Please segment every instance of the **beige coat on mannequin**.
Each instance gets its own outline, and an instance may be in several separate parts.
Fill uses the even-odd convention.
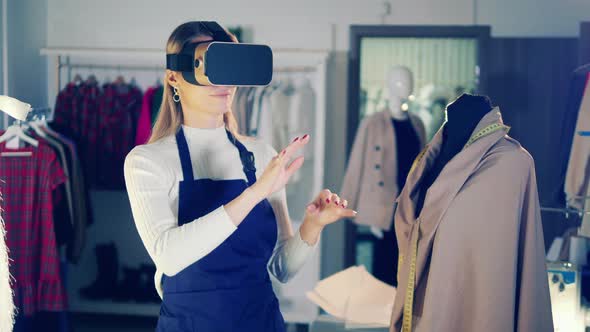
[[[551,305],[548,287],[542,227],[533,159],[520,144],[506,135],[506,130],[502,128],[483,135],[466,147],[448,163],[429,189],[419,218],[415,218],[414,207],[418,181],[435,159],[442,145],[442,129],[438,132],[425,151],[423,157],[418,159],[397,202],[395,225],[402,263],[398,272],[399,286],[393,310],[391,331],[401,331],[410,271],[413,236],[418,235],[418,240],[415,269],[415,290],[413,310],[412,331],[443,332],[471,331],[486,332],[514,331],[525,332],[553,331]],[[497,107],[485,116],[473,132],[477,133],[492,124],[503,124]]]
[[[363,120],[357,132],[350,156],[340,195],[347,198],[350,208],[359,212],[354,221],[358,225],[374,226],[384,230],[390,230],[393,219],[393,204],[400,190],[397,183],[397,149],[395,139],[395,134],[389,111],[382,111],[371,115]],[[416,115],[408,114],[421,142],[421,146],[425,146],[425,130],[422,122]]]

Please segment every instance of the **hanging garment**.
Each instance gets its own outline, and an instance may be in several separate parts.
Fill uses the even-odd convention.
[[[71,180],[74,199],[74,224],[73,228],[72,241],[68,244],[66,253],[68,261],[75,264],[79,261],[86,241],[86,227],[92,223],[92,210],[88,203],[90,199],[88,189],[85,184],[82,167],[78,155],[75,143],[62,135],[52,131],[50,128],[44,128],[47,134],[53,137],[63,144],[66,154],[67,162],[71,170]]]
[[[428,191],[424,206],[419,216],[415,216],[415,197],[420,180],[435,160],[441,148],[443,135],[441,129],[417,160],[396,203],[395,226],[400,252],[399,285],[394,304],[391,331],[399,331],[404,323],[406,331],[479,331],[483,332],[510,331],[553,331],[551,307],[547,278],[543,234],[533,160],[519,143],[506,135],[507,127],[503,125],[499,109],[495,108],[480,121],[466,147],[448,163]]]
[[[65,132],[68,136],[78,138],[80,134],[80,129],[76,118],[77,112],[75,108],[80,103],[75,99],[80,98],[79,85],[75,83],[68,83],[64,89],[60,91],[57,97],[54,109],[53,124],[60,128],[60,131]]]
[[[274,147],[273,142],[273,114],[268,97],[274,90],[275,86],[270,85],[261,89],[260,93],[257,96],[257,100],[254,104],[254,112],[252,115],[251,123],[250,125],[254,136]]]
[[[568,205],[580,210],[584,208],[587,200],[590,201],[586,196],[590,182],[590,137],[578,135],[581,131],[590,131],[590,72],[587,77],[587,81],[579,108],[577,120],[573,138],[573,143],[571,149],[566,176],[565,187],[565,191]]]
[[[412,164],[422,148],[421,140],[410,119],[402,120],[391,119],[391,122],[394,129],[395,137],[396,154],[397,158],[397,184],[400,189],[405,186],[406,179]],[[373,254],[373,266],[372,273],[378,279],[392,286],[397,286],[397,279],[396,275],[397,271],[398,256],[399,252],[394,227],[392,229],[382,232],[384,237],[376,239]]]
[[[289,142],[296,137],[301,137],[306,134],[312,135],[312,140],[315,132],[316,106],[316,99],[315,92],[309,80],[305,79],[302,83],[294,89],[289,101],[289,107],[282,111],[281,118],[287,121],[288,130],[287,136],[282,138]],[[310,144],[293,156],[305,156],[305,162],[298,172],[291,177],[287,192],[288,197],[290,214],[296,220],[303,221],[305,208],[316,193],[313,192],[316,182],[321,180],[316,178],[315,174],[314,147]],[[280,137],[281,133],[276,132],[276,136]]]
[[[68,159],[73,170],[73,179],[74,189],[78,192],[74,195],[76,199],[75,204],[80,212],[78,215],[81,220],[80,222],[85,225],[91,225],[93,222],[93,215],[91,207],[88,202],[90,201],[88,187],[86,184],[84,170],[82,166],[82,160],[78,151],[78,147],[74,141],[74,140],[69,137],[64,136],[61,132],[58,132],[59,128],[54,122],[47,125],[49,126],[43,128],[47,133],[62,142],[67,148],[67,153]]]
[[[583,96],[588,83],[590,72],[590,64],[578,68],[574,71],[570,82],[568,99],[563,112],[557,112],[560,117],[561,123],[560,130],[561,136],[559,141],[564,148],[560,150],[560,155],[555,158],[560,163],[559,168],[559,180],[557,183],[555,198],[559,205],[563,205],[567,199],[564,194],[564,189],[565,185],[569,159],[571,155],[571,149],[576,132],[576,124]]]
[[[246,100],[248,92],[251,88],[245,87],[238,87],[236,91],[232,105],[232,110],[237,122],[241,132],[246,133],[247,131],[246,105]]]
[[[290,144],[292,139],[296,136],[291,137],[289,130],[289,115],[291,103],[291,99],[293,92],[294,89],[289,89],[283,84],[269,96],[270,107],[274,115],[272,119],[273,123],[273,140],[274,144],[273,148],[277,150],[281,150]],[[290,182],[292,184],[293,178],[291,178]],[[299,174],[297,172],[293,175]]]
[[[153,128],[158,117],[160,109],[162,104],[163,96],[163,91],[164,87],[160,85],[161,86],[157,87],[152,97],[151,104],[151,127]]]
[[[359,212],[354,222],[360,225],[374,226],[384,230],[389,230],[392,224],[394,208],[393,203],[397,196],[400,188],[397,182],[398,162],[396,140],[389,111],[381,111],[365,118],[358,129],[349,159],[348,164],[341,191],[341,196],[348,198],[350,208]],[[410,113],[410,119],[420,139],[421,146],[425,145],[425,134],[424,127],[419,118]]]
[[[98,172],[98,188],[109,190],[123,190],[125,187],[123,166],[125,158],[134,146],[136,134],[136,126],[141,108],[142,92],[137,88],[128,84],[122,88],[118,85],[112,84],[106,86],[100,102],[100,134],[99,139],[97,164],[99,165]]]
[[[156,88],[149,88],[144,94],[141,107],[140,114],[138,119],[137,128],[136,132],[135,145],[141,145],[147,143],[151,134],[152,122],[151,115],[152,107],[152,100],[154,95],[156,91]]]
[[[164,296],[157,328],[159,332],[172,331],[179,332],[197,331],[201,329],[208,331],[229,331],[274,332],[285,331],[285,326],[267,270],[267,264],[272,254],[277,238],[277,227],[274,212],[268,201],[264,200],[255,207],[230,237],[206,256],[173,276],[164,276],[163,281]],[[181,128],[176,137],[183,173],[183,180],[180,184],[178,215],[179,226],[186,224],[213,211],[218,207],[231,201],[256,181],[255,169],[253,163],[249,164],[243,162],[247,180],[228,180],[196,179],[193,173],[192,163],[187,143]],[[227,136],[239,151],[241,156],[253,155],[227,131]]]
[[[54,152],[44,141],[40,140],[37,148],[28,146],[20,149],[7,149],[5,143],[0,144],[0,151],[32,152],[32,157],[12,157],[4,156],[0,158],[0,177],[3,181],[2,188],[3,198],[2,203],[4,220],[7,234],[7,245],[11,262],[10,271],[15,280],[13,284],[15,303],[21,313],[28,316],[40,311],[64,311],[67,304],[65,292],[60,275],[60,263],[55,240],[52,198],[54,190],[67,180]]]
[[[73,139],[79,147],[80,155],[85,178],[88,180],[87,184],[92,188],[96,187],[98,180],[98,175],[99,169],[98,160],[100,153],[100,147],[103,143],[100,141],[99,134],[102,128],[100,128],[101,122],[105,120],[100,113],[100,106],[102,95],[102,89],[95,83],[87,83],[81,85],[78,91],[79,97],[74,100],[74,106],[72,111],[76,114],[76,127],[80,130],[74,132],[74,136],[70,136],[67,131],[57,130],[61,133]]]

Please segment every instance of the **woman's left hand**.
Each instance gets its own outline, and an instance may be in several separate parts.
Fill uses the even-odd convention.
[[[307,206],[305,215],[305,219],[317,226],[321,226],[322,227],[335,222],[343,218],[353,218],[357,215],[356,211],[347,208],[348,204],[347,200],[341,198],[336,194],[325,188],[317,197],[314,201]]]

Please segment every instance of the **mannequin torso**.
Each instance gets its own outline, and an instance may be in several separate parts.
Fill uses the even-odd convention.
[[[443,130],[443,142],[440,153],[433,164],[420,181],[419,188],[418,199],[416,205],[416,217],[420,214],[428,188],[432,185],[446,164],[456,155],[460,152],[468,141],[474,130],[483,117],[492,109],[491,101],[488,97],[468,94],[463,94],[453,102],[447,106],[447,121]]]

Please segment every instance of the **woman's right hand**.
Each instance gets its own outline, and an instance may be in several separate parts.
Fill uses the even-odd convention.
[[[303,165],[304,159],[303,155],[290,162],[293,155],[304,147],[310,140],[310,135],[303,135],[305,136],[295,138],[292,142],[269,162],[263,173],[252,187],[260,195],[261,199],[264,199],[283,188],[289,180],[292,175]]]

